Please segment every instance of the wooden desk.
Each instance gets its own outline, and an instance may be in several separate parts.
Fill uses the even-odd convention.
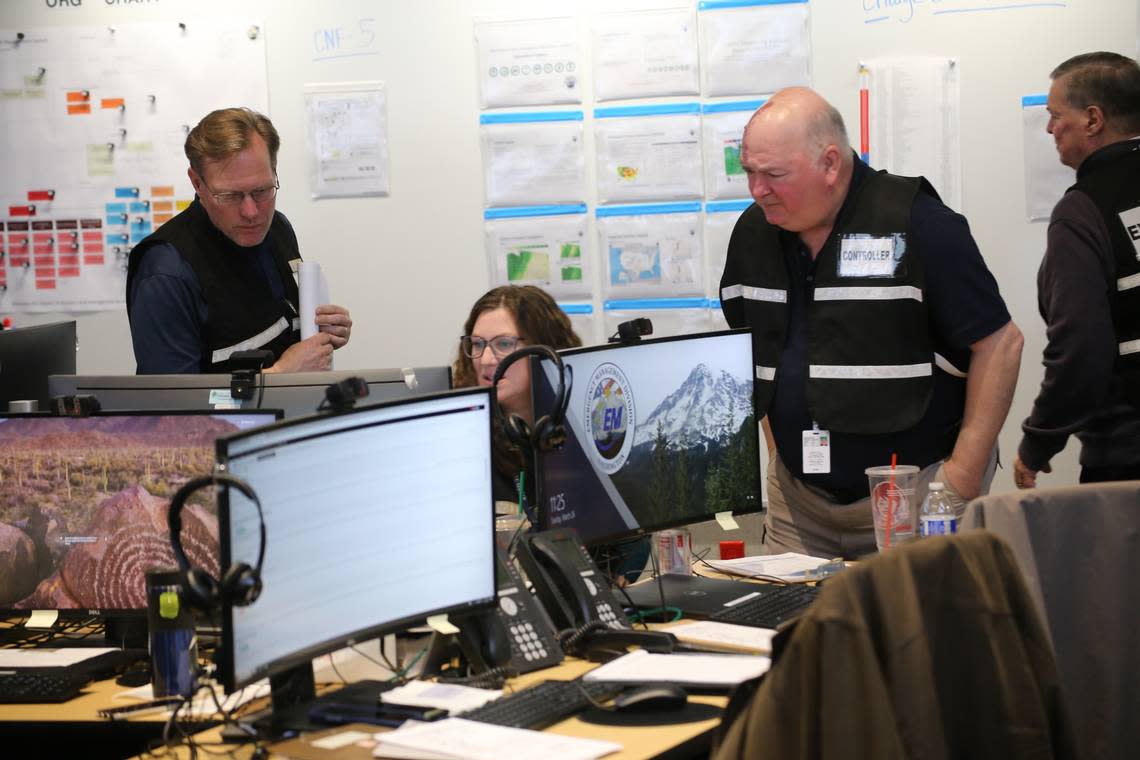
[[[623,751],[607,756],[607,760],[641,760],[667,755],[671,757],[702,757],[707,755],[712,734],[719,723],[719,717],[691,723],[661,726],[639,727],[597,725],[572,717],[545,729],[562,735],[613,741],[623,746]],[[370,748],[351,746],[335,750],[323,750],[311,746],[311,740],[348,730],[357,730],[371,734],[387,730],[372,725],[353,724],[334,728],[270,745],[271,757],[301,760],[367,760],[372,757]],[[571,680],[598,665],[581,660],[568,660],[559,666],[518,677],[509,681],[508,688],[520,689],[542,680],[551,679]],[[213,727],[195,735],[196,740],[208,745],[210,750],[230,752],[227,756],[239,760],[245,760],[253,755],[253,745],[221,745],[221,728]],[[691,695],[690,701],[722,707],[728,702],[725,696]],[[191,757],[185,746],[174,749],[170,756],[181,759]]]

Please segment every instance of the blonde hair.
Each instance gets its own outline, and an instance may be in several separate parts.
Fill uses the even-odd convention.
[[[216,110],[204,117],[188,134],[184,147],[185,153],[193,170],[201,176],[206,161],[217,161],[229,158],[249,147],[255,133],[266,142],[272,169],[276,173],[276,160],[280,142],[279,134],[267,117],[248,108],[241,107]]]

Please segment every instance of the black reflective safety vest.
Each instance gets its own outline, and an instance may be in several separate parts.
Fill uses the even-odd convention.
[[[269,349],[277,357],[300,339],[298,312],[299,295],[290,262],[301,259],[295,234],[283,214],[275,213],[267,238],[286,296],[284,300],[275,299],[265,281],[240,258],[250,253],[235,244],[213,225],[199,201],[195,200],[192,204],[134,247],[129,257],[127,287],[129,313],[131,283],[146,250],[159,243],[170,243],[192,268],[198,278],[208,311],[208,320],[202,327],[203,342],[200,368],[203,373],[226,373],[232,371],[231,355],[240,350]]]
[[[1133,405],[1140,406],[1140,141],[1132,140],[1101,149],[1086,159],[1078,170],[1078,181],[1069,191],[1083,192],[1093,201],[1103,216],[1110,238],[1115,265],[1115,282],[1110,283],[1111,310],[1118,352],[1113,372],[1119,376],[1124,395]]]
[[[823,427],[833,431],[866,435],[898,432],[915,426],[926,413],[933,391],[934,354],[924,296],[925,282],[920,258],[908,244],[909,217],[914,200],[920,190],[938,198],[926,179],[900,177],[877,171],[863,181],[817,257],[813,291],[808,302],[808,377],[806,393],[810,414]],[[787,332],[789,276],[779,229],[767,222],[761,209],[755,204],[744,212],[732,232],[721,288],[722,309],[731,327],[752,326],[758,409],[766,413],[773,394]]]

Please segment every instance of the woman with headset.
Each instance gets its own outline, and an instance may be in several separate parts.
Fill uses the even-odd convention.
[[[581,346],[582,342],[565,314],[550,295],[538,287],[506,285],[493,288],[475,302],[465,323],[453,369],[454,387],[492,386],[500,361],[522,346],[544,345],[556,350]],[[534,479],[523,451],[510,438],[501,423],[516,415],[531,429],[535,424],[535,411],[532,404],[529,361],[512,362],[497,383],[496,396],[502,412],[493,429],[493,494],[495,501],[519,502],[523,497],[529,505],[534,499]],[[612,577],[636,578],[647,559],[648,541],[637,541],[598,549],[595,557],[603,567],[613,567]]]

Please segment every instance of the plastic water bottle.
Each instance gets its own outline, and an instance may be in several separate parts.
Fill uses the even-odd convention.
[[[944,490],[944,484],[936,481],[929,484],[929,491],[921,505],[919,513],[919,537],[953,534],[957,532],[958,519],[954,509]]]

